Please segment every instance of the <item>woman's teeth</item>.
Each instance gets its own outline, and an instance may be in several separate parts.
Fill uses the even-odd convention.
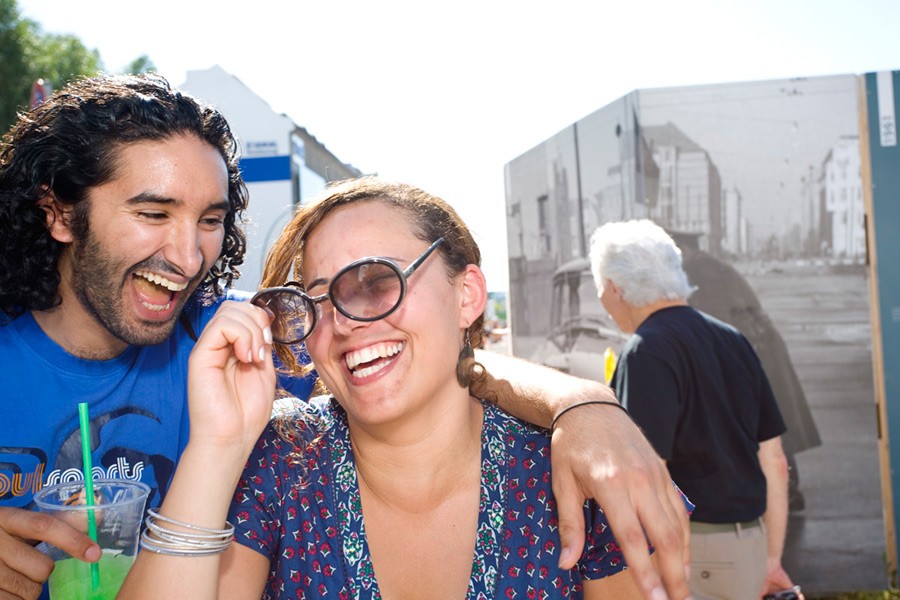
[[[394,343],[392,344],[378,344],[359,350],[347,353],[345,357],[346,363],[355,378],[359,378],[366,377],[382,369],[393,361],[384,361],[359,369],[355,368],[361,364],[366,363],[382,358],[388,358],[396,355],[403,349],[404,343]]]

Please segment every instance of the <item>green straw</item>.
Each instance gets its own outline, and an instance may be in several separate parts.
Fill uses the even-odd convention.
[[[94,507],[94,494],[92,472],[92,461],[90,443],[90,428],[87,402],[80,402],[78,407],[83,459],[83,473],[87,507]],[[97,543],[97,529],[95,516],[93,508],[88,508],[87,512],[89,537]],[[91,566],[92,589],[97,590],[100,585],[99,563],[95,562]]]

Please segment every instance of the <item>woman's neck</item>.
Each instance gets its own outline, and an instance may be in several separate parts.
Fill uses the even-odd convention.
[[[427,418],[427,422],[406,422],[387,430],[381,427],[376,436],[366,428],[350,424],[350,435],[362,494],[394,508],[414,512],[427,511],[458,490],[480,480],[481,433],[483,420],[483,409],[479,401],[469,398],[443,414]]]

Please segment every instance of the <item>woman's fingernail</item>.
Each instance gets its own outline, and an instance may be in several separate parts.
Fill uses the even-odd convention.
[[[253,362],[253,360],[252,349],[250,349],[249,351],[248,349],[247,362]]]
[[[265,360],[266,352],[266,348],[262,346],[259,350],[259,358],[260,362]]]
[[[270,327],[265,327],[263,333],[265,342],[270,345],[273,343],[273,340],[271,331]]]

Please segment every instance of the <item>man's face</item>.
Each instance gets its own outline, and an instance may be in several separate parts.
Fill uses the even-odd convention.
[[[213,147],[193,136],[179,136],[161,141],[143,141],[123,146],[117,158],[116,175],[108,182],[90,190],[86,233],[75,238],[68,252],[61,259],[63,310],[76,312],[75,322],[94,329],[94,338],[113,337],[128,344],[149,345],[160,343],[170,335],[185,303],[220,255],[224,237],[224,220],[229,210],[227,170],[222,157]]]

